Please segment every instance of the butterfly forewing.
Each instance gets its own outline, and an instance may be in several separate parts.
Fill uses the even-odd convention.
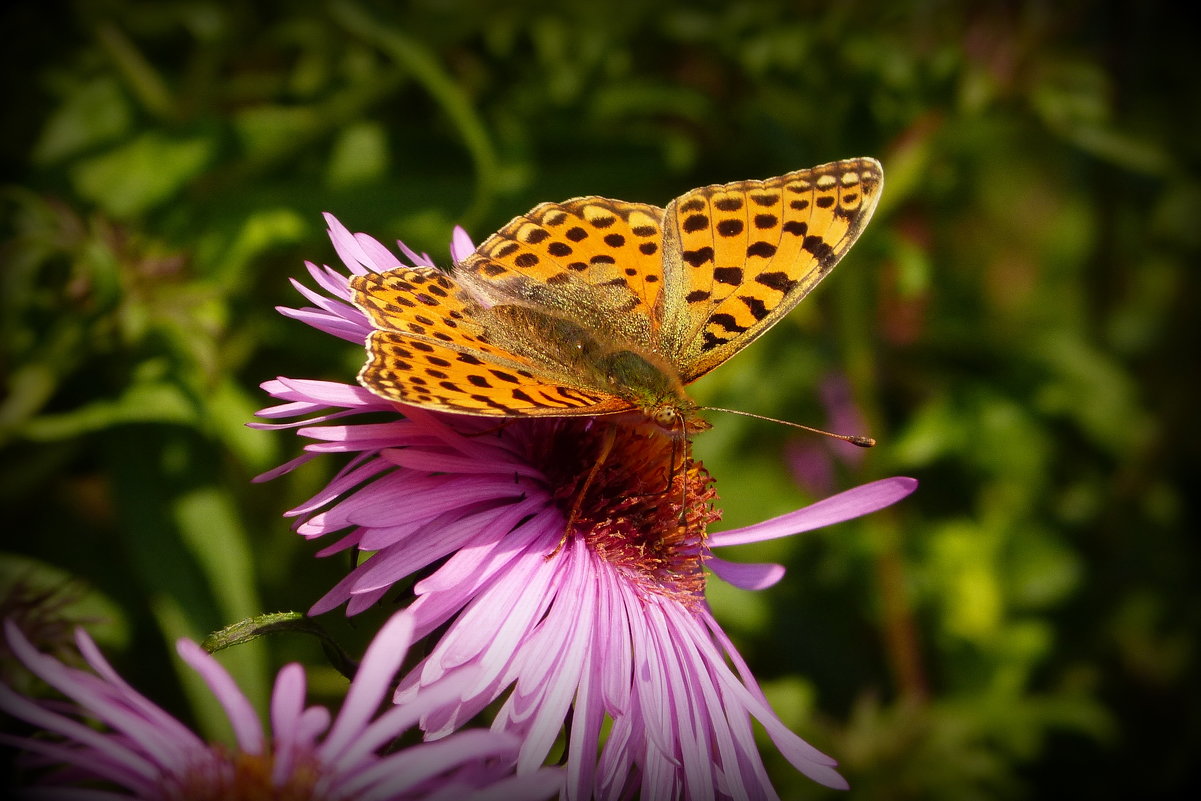
[[[663,345],[679,367],[681,380],[687,384],[719,365],[763,333],[792,308],[824,277],[850,248],[873,212],[883,180],[879,162],[867,158],[841,161],[763,181],[749,181],[699,188],[676,199],[667,207],[664,240],[665,258]]]
[[[460,279],[489,303],[518,303],[552,310],[571,319],[586,321],[610,339],[625,340],[632,344],[650,342],[658,325],[652,314],[662,287],[661,249],[663,208],[596,197],[584,197],[557,203],[543,203],[490,236],[460,267]]]
[[[628,411],[633,406],[607,393],[591,391],[550,379],[517,361],[498,358],[450,345],[408,336],[391,331],[374,331],[369,338],[369,360],[360,375],[360,381],[376,394],[393,401],[441,411],[486,416],[513,417],[594,415]]]

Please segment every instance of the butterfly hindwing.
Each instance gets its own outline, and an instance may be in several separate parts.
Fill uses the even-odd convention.
[[[366,313],[374,329],[367,341],[368,360],[359,376],[360,382],[379,396],[395,401],[443,411],[492,416],[526,416],[602,414],[628,410],[632,406],[607,391],[582,387],[562,367],[520,354],[513,346],[501,312],[512,307],[482,308],[452,277],[432,268],[401,268],[384,273],[353,277],[351,283],[354,303]]]
[[[763,181],[745,181],[696,189],[676,199],[667,207],[664,240],[665,257],[663,344],[678,366],[681,380],[687,385],[726,360],[762,334],[806,296],[851,247],[874,210],[882,184],[882,171],[877,161],[866,158],[841,161]]]
[[[368,340],[369,359],[360,374],[360,381],[376,394],[389,400],[440,411],[486,416],[511,417],[595,415],[629,411],[632,405],[606,393],[592,391],[550,379],[514,360],[499,358],[468,349],[389,331],[373,331]]]

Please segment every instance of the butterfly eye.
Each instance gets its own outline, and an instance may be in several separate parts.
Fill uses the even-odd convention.
[[[666,429],[674,428],[679,417],[679,411],[673,407],[660,407],[653,412],[653,422]]]

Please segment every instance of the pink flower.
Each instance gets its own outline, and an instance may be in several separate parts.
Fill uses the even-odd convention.
[[[271,478],[320,453],[342,453],[352,457],[325,489],[290,513],[305,538],[337,537],[319,556],[354,548],[371,554],[312,607],[314,615],[346,604],[349,615],[375,604],[401,580],[417,575],[410,607],[418,639],[442,631],[430,654],[402,680],[396,700],[405,705],[454,685],[460,690],[422,715],[421,727],[435,738],[457,730],[497,699],[504,698],[492,729],[520,735],[519,775],[541,767],[566,727],[566,799],[774,798],[774,793],[753,739],[752,720],[757,720],[792,765],[823,785],[846,787],[832,760],[784,727],[704,602],[705,566],[720,578],[750,590],[772,585],[784,572],[779,565],[740,565],[712,557],[710,547],[784,536],[857,517],[893,503],[911,492],[917,483],[904,477],[874,482],[757,526],[710,535],[707,526],[718,518],[711,478],[684,446],[684,465],[666,477],[663,468],[681,448],[654,427],[613,426],[601,417],[498,421],[395,406],[354,385],[280,378],[263,385],[281,404],[260,412],[309,440],[305,455],[260,478]],[[330,333],[361,343],[371,327],[349,300],[348,278],[335,270],[310,264],[309,271],[328,296],[297,286],[316,307],[283,312]],[[351,233],[327,215],[333,244],[351,272],[385,271],[401,262],[369,236]],[[457,229],[451,252],[456,261],[472,250],[467,236]],[[597,460],[605,437],[615,437],[608,459]],[[400,245],[410,262],[430,263]],[[375,412],[363,423],[345,418]]]
[[[336,719],[323,707],[304,707],[305,675],[299,664],[289,664],[278,673],[271,703],[271,729],[266,733],[246,697],[219,663],[191,640],[180,640],[176,646],[182,659],[203,678],[226,713],[238,741],[233,749],[205,741],[121,679],[82,629],[77,631],[77,645],[93,672],[72,668],[36,650],[12,622],[6,624],[7,640],[15,655],[30,671],[73,701],[75,705],[36,701],[0,684],[0,710],[43,730],[38,736],[0,735],[5,744],[25,752],[26,759],[54,769],[41,780],[47,787],[26,790],[30,797],[62,799],[145,799],[149,801],[233,801],[270,798],[292,801],[367,801],[371,799],[546,799],[555,793],[562,779],[551,769],[514,778],[515,739],[509,735],[477,730],[395,751],[387,750],[393,740],[447,700],[434,694],[376,713],[412,640],[414,623],[410,614],[398,613],[382,628],[368,649]],[[84,721],[98,720],[107,729],[98,730]]]

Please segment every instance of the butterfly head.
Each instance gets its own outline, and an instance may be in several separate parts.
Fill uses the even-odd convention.
[[[660,403],[652,408],[643,409],[646,416],[664,430],[671,432],[682,432],[688,435],[698,433],[711,428],[711,424],[699,417],[696,413],[696,407],[691,404],[686,405],[676,402]]]

